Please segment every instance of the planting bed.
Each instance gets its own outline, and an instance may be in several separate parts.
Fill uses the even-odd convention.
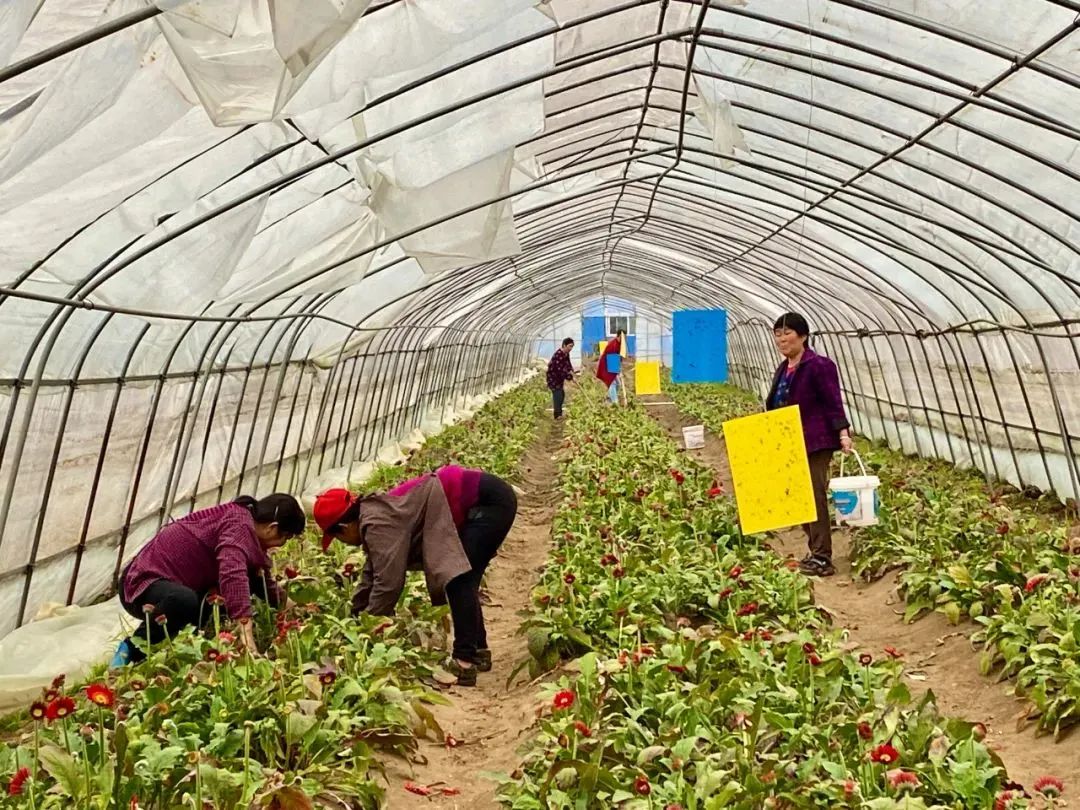
[[[890,807],[965,807],[1024,806],[1019,794],[1011,795],[998,758],[982,744],[983,728],[940,716],[929,695],[913,702],[896,649],[852,653],[841,634],[815,605],[810,583],[757,539],[738,536],[731,501],[724,497],[712,471],[686,457],[641,407],[625,410],[604,409],[573,408],[560,461],[563,502],[554,522],[556,550],[534,595],[534,611],[525,623],[531,653],[541,668],[559,658],[583,654],[570,668],[577,672],[550,686],[540,732],[520,769],[504,782],[503,796],[513,808],[612,806],[682,808],[847,806]]]

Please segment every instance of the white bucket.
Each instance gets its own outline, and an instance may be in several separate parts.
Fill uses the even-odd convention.
[[[836,520],[838,525],[846,525],[854,527],[864,527],[877,525],[880,502],[878,494],[880,479],[876,476],[867,475],[865,467],[859,455],[855,453],[862,474],[857,476],[844,476],[844,459],[841,460],[840,477],[832,479],[829,483],[829,488],[836,511]]]
[[[696,425],[682,428],[685,449],[700,449],[705,446],[704,429],[704,425]]]

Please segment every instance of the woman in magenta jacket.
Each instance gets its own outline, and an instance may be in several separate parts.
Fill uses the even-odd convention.
[[[324,550],[335,538],[351,546],[363,546],[368,556],[353,601],[353,613],[392,614],[404,588],[406,570],[424,570],[433,604],[449,604],[454,630],[453,654],[448,666],[462,686],[476,685],[476,673],[493,668],[478,591],[482,577],[512,527],[517,512],[517,497],[510,483],[482,471],[450,465],[442,467],[433,474],[411,479],[382,495],[355,497],[345,489],[332,489],[317,497],[313,517],[324,532]]]
[[[837,366],[832,360],[814,352],[808,345],[810,331],[806,318],[796,313],[787,313],[779,318],[774,325],[774,342],[784,360],[777,369],[766,403],[766,410],[799,405],[817,511],[817,520],[804,525],[808,540],[809,554],[800,564],[801,570],[810,575],[827,576],[836,573],[832,561],[832,541],[827,492],[831,460],[837,449],[849,454],[853,448],[849,423],[843,406]]]

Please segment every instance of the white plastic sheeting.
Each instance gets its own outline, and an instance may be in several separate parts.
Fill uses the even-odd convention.
[[[840,366],[849,402],[863,432],[1065,498],[1080,496],[1080,224],[1079,217],[1080,39],[1071,3],[915,3],[910,0],[656,0],[168,0],[151,9],[143,0],[8,0],[0,4],[0,106],[0,340],[9,348],[0,361],[0,612],[11,627],[47,603],[91,599],[166,516],[246,490],[307,492],[326,474],[352,476],[393,444],[517,376],[544,331],[563,329],[585,300],[627,299],[651,323],[664,324],[674,308],[716,306],[730,311],[732,367],[741,383],[757,387],[772,368],[768,326],[781,310],[803,310]],[[24,70],[19,62],[129,15],[142,19]]]

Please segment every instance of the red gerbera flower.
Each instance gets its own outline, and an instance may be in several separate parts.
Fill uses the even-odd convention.
[[[848,779],[844,781],[843,786],[844,795],[845,799],[850,800],[855,794],[857,785],[854,780]]]
[[[574,727],[580,735],[587,738],[592,736],[592,732],[588,725],[581,721],[574,721]]]
[[[236,639],[234,635],[230,632],[226,631],[221,631],[218,636],[218,639],[221,643],[226,645],[235,643]]]
[[[719,599],[722,600],[726,599],[731,596],[733,592],[733,588],[726,588],[720,592],[718,596]]]
[[[735,565],[729,572],[729,577],[733,579],[738,579],[742,576],[743,570],[742,566]]]
[[[757,602],[751,602],[741,607],[737,612],[737,615],[741,617],[750,615],[756,612],[758,608]]]
[[[885,743],[872,750],[870,756],[871,761],[887,765],[891,765],[895,763],[899,760],[899,752],[889,743]]]
[[[884,646],[884,652],[894,659],[902,658],[903,654],[894,647],[892,646]]]
[[[600,564],[604,567],[618,563],[618,558],[613,553],[607,553],[602,556],[600,560]]]
[[[648,779],[645,775],[639,775],[635,778],[633,786],[634,792],[641,796],[647,796],[651,794],[651,785]]]
[[[62,689],[64,685],[66,680],[66,674],[58,674],[53,680],[51,685],[53,689],[57,690]]]
[[[40,721],[46,719],[47,707],[45,703],[38,701],[32,704],[29,711],[30,717],[36,721]]]
[[[823,659],[815,653],[810,653],[807,657],[808,662],[813,666],[817,667],[823,663]]]
[[[625,571],[621,566],[617,566],[612,569],[612,574],[613,578],[620,579],[625,576]]]
[[[88,686],[85,691],[88,700],[97,705],[106,708],[110,708],[114,706],[115,702],[115,693],[105,684],[99,683]]]
[[[206,598],[207,603],[213,606],[217,606],[224,605],[224,597],[216,591],[211,591]]]
[[[567,584],[573,584],[576,580],[575,575],[571,572],[567,572],[564,576],[564,582]]]
[[[287,578],[291,580],[297,578],[299,575],[299,570],[292,566],[286,566],[284,569],[284,573]]]
[[[576,698],[575,693],[571,690],[562,690],[557,692],[553,699],[553,707],[558,710],[567,709],[573,706]]]
[[[1051,798],[1055,798],[1064,792],[1064,785],[1062,780],[1054,776],[1046,775],[1037,779],[1034,783],[1034,790],[1039,793]]]
[[[683,473],[675,469],[670,470],[670,474],[677,484],[681,486],[685,482],[685,477]]]
[[[61,697],[49,703],[46,712],[46,718],[51,721],[65,718],[74,712],[75,708],[74,700],[69,697]]]
[[[1012,810],[1016,806],[1013,802],[1020,801],[1021,795],[1014,791],[1006,790],[996,794],[994,806],[994,810]]]
[[[206,660],[212,662],[218,661],[221,655],[219,651],[212,648],[207,651],[206,656]]]
[[[51,702],[59,697],[60,693],[57,688],[50,688],[43,691],[43,700],[46,702]]]
[[[163,614],[160,614],[155,617],[154,621],[160,626],[164,626],[168,621],[167,617]]]
[[[445,745],[448,749],[455,748],[461,745],[461,741],[460,741],[451,734],[447,733],[444,741]]]
[[[759,638],[763,641],[772,641],[773,637],[770,631],[766,630],[759,630],[758,633]]]
[[[30,778],[30,769],[27,767],[21,767],[11,778],[8,788],[8,795],[13,796],[21,795],[26,781]]]
[[[668,670],[676,674],[683,674],[688,670],[684,665],[667,664],[666,666]]]
[[[859,663],[864,666],[868,666],[872,663],[873,659],[871,654],[867,653],[862,653],[859,658]]]
[[[785,567],[792,571],[798,570],[800,566],[798,560],[792,558],[785,560]]]
[[[1041,573],[1033,576],[1028,579],[1025,584],[1024,589],[1026,593],[1031,593],[1041,584],[1049,578],[1049,575],[1045,573]]]
[[[346,563],[343,567],[342,572],[344,576],[351,577],[355,574],[355,565],[352,563]]]
[[[724,491],[722,487],[718,486],[713,486],[708,492],[708,496],[711,498],[716,498],[722,496]]]
[[[808,655],[812,653],[816,652],[816,647],[812,642],[807,642],[803,644],[803,649],[804,653]]]
[[[886,775],[890,785],[895,790],[902,791],[916,788],[920,785],[918,777],[915,773],[898,769],[888,771]]]
[[[870,740],[873,736],[873,730],[870,724],[866,722],[860,722],[857,727],[859,736],[865,740]]]

